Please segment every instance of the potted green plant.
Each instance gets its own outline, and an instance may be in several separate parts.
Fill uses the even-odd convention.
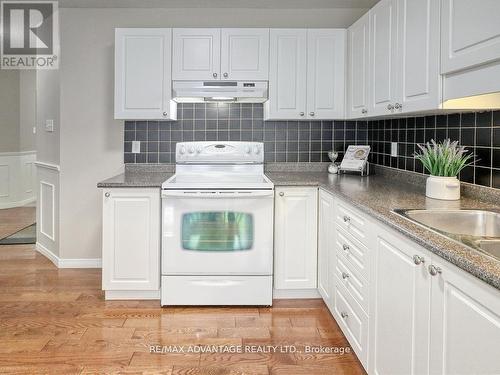
[[[430,174],[426,182],[426,196],[432,198],[446,200],[456,200],[460,199],[460,183],[457,177],[461,170],[474,162],[474,157],[463,146],[459,146],[458,141],[451,142],[449,138],[439,144],[433,140],[424,145],[417,144],[421,151],[414,155],[416,159],[421,161],[424,167]]]

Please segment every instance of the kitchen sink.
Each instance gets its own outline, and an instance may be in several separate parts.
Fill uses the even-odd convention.
[[[461,242],[466,245],[484,252],[500,260],[500,213],[495,211],[471,209],[449,210],[417,209],[399,209],[394,211],[405,218],[434,230],[448,237]]]

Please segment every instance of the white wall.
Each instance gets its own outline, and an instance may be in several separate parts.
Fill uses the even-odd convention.
[[[0,70],[0,153],[5,152],[19,152],[19,77],[19,71],[13,70]]]
[[[293,10],[223,9],[87,9],[68,8],[60,10],[61,24],[61,119],[60,162],[61,167],[60,184],[60,258],[101,258],[101,192],[96,187],[97,182],[120,172],[123,167],[123,121],[113,121],[113,80],[114,28],[119,27],[347,27],[363,14],[367,9],[297,9]]]
[[[36,125],[36,71],[32,70],[20,71],[19,94],[19,147],[20,151],[31,151],[35,150],[35,134],[33,133],[33,129]]]

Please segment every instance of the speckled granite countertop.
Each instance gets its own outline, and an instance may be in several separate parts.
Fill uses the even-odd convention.
[[[126,172],[97,183],[97,188],[161,188],[162,183],[174,174],[173,172],[131,171],[124,171]]]
[[[464,208],[491,209],[500,210],[499,203],[495,204],[492,200],[482,200],[466,196],[459,201],[442,201],[426,198],[423,186],[409,183],[382,175],[374,175],[366,177],[351,175],[330,175],[324,172],[267,172],[266,175],[273,181],[276,186],[317,186],[340,197],[362,211],[390,226],[420,245],[500,290],[500,261],[445,237],[403,218],[391,211],[395,209],[426,208],[453,209]]]

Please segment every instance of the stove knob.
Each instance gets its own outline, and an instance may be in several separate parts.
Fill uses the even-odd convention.
[[[245,148],[245,152],[248,154],[252,153],[251,152],[251,147],[250,146],[246,146]]]
[[[188,154],[193,154],[195,151],[194,147],[190,147],[188,151],[190,153]]]
[[[181,155],[186,153],[186,150],[184,146],[181,146],[179,152]]]
[[[254,146],[253,151],[254,153],[258,155],[260,152],[260,148],[258,146]]]
[[[202,150],[201,148],[197,148],[196,150],[197,154],[199,154],[203,151]]]

